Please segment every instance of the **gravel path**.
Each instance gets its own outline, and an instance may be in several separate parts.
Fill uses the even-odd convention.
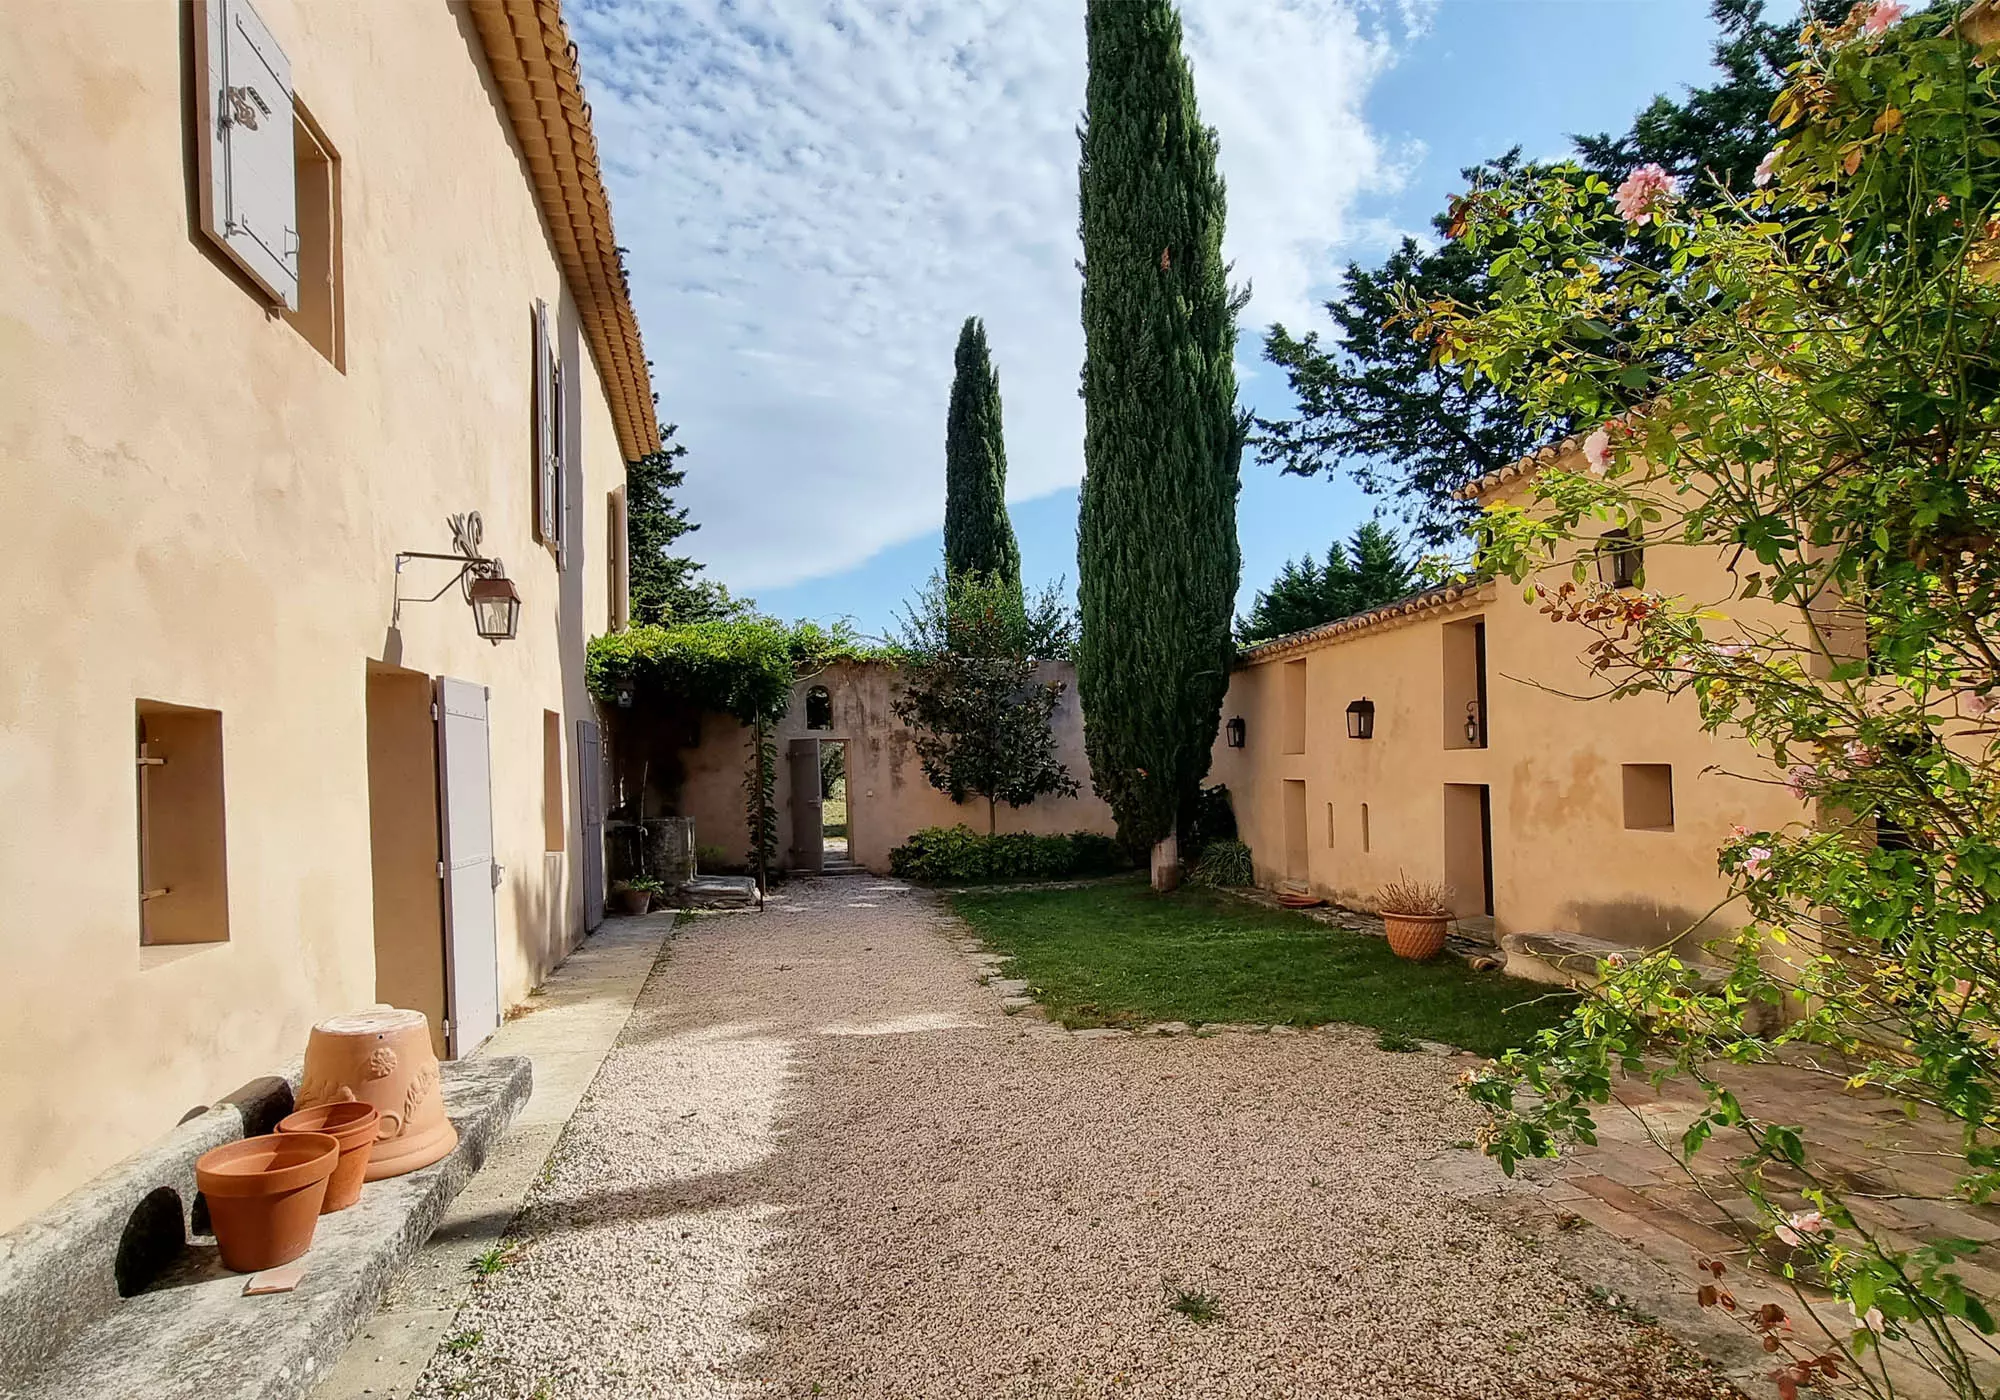
[[[795,883],[764,913],[704,917],[678,931],[532,1197],[510,1263],[480,1285],[418,1388],[419,1396],[576,1397],[1313,1397],[1317,1400],[1542,1396],[1704,1400],[1736,1393],[1699,1371],[1663,1336],[1600,1304],[1440,1179],[1463,1179],[1474,1117],[1451,1089],[1460,1065],[1437,1054],[1386,1054],[1349,1031],[1164,1038],[1080,1038],[1027,1016],[1008,1018],[937,897],[884,881],[831,879]],[[1200,1322],[1169,1305],[1202,1294],[1217,1314]]]

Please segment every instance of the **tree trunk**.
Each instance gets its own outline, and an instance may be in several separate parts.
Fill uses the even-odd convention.
[[[1150,864],[1151,886],[1155,891],[1170,892],[1179,887],[1181,873],[1178,852],[1177,834],[1170,834],[1152,847]]]
[[[989,797],[989,836],[997,834],[997,803],[995,798]]]

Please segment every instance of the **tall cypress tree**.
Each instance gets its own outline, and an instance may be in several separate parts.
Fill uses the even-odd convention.
[[[1020,586],[1020,555],[1005,503],[1006,466],[998,376],[991,364],[982,321],[968,316],[962,327],[955,354],[955,374],[949,402],[946,443],[946,498],[944,536],[947,575],[973,572],[1007,582],[1017,594]]]
[[[1245,299],[1231,292],[1221,252],[1226,207],[1215,134],[1200,118],[1177,13],[1170,0],[1087,0],[1088,78],[1080,170],[1083,276],[1085,475],[1080,501],[1078,685],[1094,782],[1130,843],[1153,844],[1155,887],[1174,882],[1176,816],[1206,774],[1232,657],[1231,616],[1241,570],[1235,516],[1245,426],[1235,405],[1236,314]]]

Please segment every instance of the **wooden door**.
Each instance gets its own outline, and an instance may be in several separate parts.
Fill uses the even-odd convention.
[[[584,926],[587,932],[595,929],[603,922],[605,902],[601,742],[598,725],[589,719],[576,722],[577,735],[575,767],[578,780],[578,800],[581,813],[582,843],[581,871]]]
[[[437,685],[439,792],[447,994],[447,1045],[452,1058],[462,1058],[483,1043],[500,1024],[495,893],[501,869],[494,861],[487,688],[451,678],[440,678]]]
[[[820,744],[817,738],[791,740],[789,751],[793,828],[791,850],[793,870],[818,874],[823,868],[823,843]]]

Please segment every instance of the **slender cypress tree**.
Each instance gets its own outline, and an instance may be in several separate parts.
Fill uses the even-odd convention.
[[[1084,333],[1085,476],[1080,502],[1078,684],[1095,787],[1110,805],[1128,842],[1154,845],[1154,884],[1165,888],[1176,880],[1175,819],[1208,769],[1232,656],[1231,617],[1241,569],[1235,517],[1245,427],[1235,404],[1236,315],[1245,298],[1232,292],[1221,254],[1226,205],[1214,131],[1201,122],[1177,12],[1169,0],[1087,0],[1086,21],[1089,70],[1080,169]]]
[[[962,327],[955,354],[955,374],[949,402],[946,443],[946,497],[944,540],[947,575],[952,576],[972,572],[1007,583],[1018,594],[1020,586],[1020,555],[1005,503],[1006,466],[998,376],[991,364],[983,324],[978,317],[968,317]]]

